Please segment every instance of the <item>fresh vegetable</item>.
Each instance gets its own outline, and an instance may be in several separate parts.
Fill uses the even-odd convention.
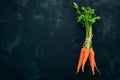
[[[84,73],[84,67],[87,60],[89,56],[89,50],[90,49],[86,48],[84,54],[84,56],[82,64],[82,70]]]
[[[76,73],[78,73],[80,68],[82,65],[83,60],[84,56],[84,53],[86,48],[82,48],[80,54],[79,62],[78,63],[80,64],[78,64]]]
[[[77,20],[78,23],[82,24],[86,31],[86,36],[85,41],[83,45],[83,47],[80,52],[80,56],[79,59],[76,73],[78,73],[81,67],[82,67],[82,72],[84,72],[84,68],[87,60],[89,57],[91,69],[92,71],[93,76],[95,73],[94,72],[96,68],[98,72],[99,72],[98,68],[97,68],[94,55],[95,53],[92,46],[92,36],[93,38],[92,30],[92,26],[96,21],[100,19],[100,17],[96,15],[94,9],[92,9],[89,7],[82,7],[81,11],[79,8],[79,7],[75,1],[73,5],[73,6],[76,10]]]
[[[96,70],[100,73],[99,69],[97,68],[94,56],[95,53],[94,50],[90,50],[89,56],[90,64],[93,75],[96,74],[94,72],[94,68],[96,68]]]

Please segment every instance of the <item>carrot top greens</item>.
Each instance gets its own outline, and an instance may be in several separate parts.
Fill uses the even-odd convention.
[[[88,26],[87,24],[91,25],[95,23],[97,19],[98,20],[101,18],[98,16],[96,16],[94,9],[92,9],[89,7],[82,7],[82,10],[80,11],[78,6],[76,2],[74,2],[73,7],[77,10],[76,15],[77,13],[77,22],[83,24],[83,25]],[[86,24],[87,25],[85,25],[85,24]]]
[[[77,22],[83,25],[84,28],[85,26],[86,30],[86,38],[88,41],[88,38],[90,42],[92,37],[93,36],[92,33],[92,26],[96,21],[100,19],[100,17],[95,14],[95,10],[90,8],[91,7],[82,7],[80,11],[78,4],[75,2],[74,1],[73,6],[76,10],[76,15],[77,15],[76,19],[77,17]],[[84,45],[85,43],[86,45],[83,46],[85,47],[93,49],[92,48],[92,44],[91,43],[87,43],[87,45],[85,41]]]

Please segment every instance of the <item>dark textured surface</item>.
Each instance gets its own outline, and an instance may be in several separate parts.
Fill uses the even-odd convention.
[[[120,38],[120,0],[0,0],[0,80],[120,80],[120,42],[119,44]],[[75,72],[79,55],[79,51],[82,46],[84,39],[85,35],[84,30],[81,25],[76,23],[75,18],[75,12],[72,6],[73,5],[73,1],[77,1],[80,6],[89,6],[95,9],[97,15],[101,16],[101,20],[98,21],[93,27],[94,32],[93,45],[96,52],[95,58],[100,69],[101,75],[96,74],[95,76],[92,76],[89,65],[89,63],[86,65],[84,74],[80,71],[76,76]]]

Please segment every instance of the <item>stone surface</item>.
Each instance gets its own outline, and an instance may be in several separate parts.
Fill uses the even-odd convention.
[[[0,0],[0,80],[119,80],[120,78],[120,42],[119,44],[120,38],[120,0]],[[95,9],[97,15],[101,16],[101,20],[98,21],[93,27],[93,31],[94,35],[93,40],[93,45],[96,53],[95,57],[99,68],[101,72],[101,76],[97,73],[93,77],[90,68],[89,61],[85,68],[85,72],[83,74],[80,70],[79,74],[75,74],[77,63],[79,56],[79,51],[82,46],[84,40],[85,34],[84,30],[80,24],[76,23],[75,18],[75,11],[72,6],[73,6],[73,1],[76,1],[80,6],[89,6]]]

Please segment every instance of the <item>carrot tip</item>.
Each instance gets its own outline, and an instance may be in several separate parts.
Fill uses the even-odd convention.
[[[84,69],[82,69],[82,72],[84,72]]]
[[[76,74],[78,74],[78,71],[76,71]]]
[[[95,73],[92,74],[95,75]]]

